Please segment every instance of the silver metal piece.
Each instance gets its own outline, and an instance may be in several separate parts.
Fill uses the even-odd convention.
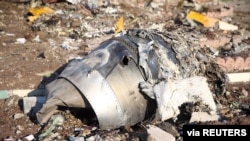
[[[131,61],[125,66],[117,65],[112,72],[112,75],[107,76],[107,80],[116,95],[117,99],[119,102],[122,108],[123,117],[124,121],[123,125],[133,125],[137,123],[142,121],[145,117],[147,110],[148,102],[146,98],[139,92],[139,86],[138,86],[140,82],[144,81],[140,71],[139,70],[136,65],[133,61]]]
[[[133,61],[129,61],[127,65],[123,66],[117,63],[117,65],[106,79],[96,70],[91,71],[87,76],[76,76],[72,75],[68,76],[63,75],[69,73],[63,73],[60,77],[65,78],[76,86],[82,93],[86,98],[90,104],[94,111],[98,119],[100,129],[110,129],[115,128],[126,125],[133,125],[143,120],[146,112],[147,102],[143,95],[140,94],[138,86],[139,82],[143,81],[142,77],[139,70],[136,65]],[[80,75],[80,73],[77,74]]]
[[[147,111],[148,101],[149,98],[140,93],[139,83],[145,81],[142,73],[136,61],[138,59],[133,46],[127,47],[129,46],[116,40],[111,39],[103,43],[95,50],[81,60],[74,60],[70,62],[60,75],[58,79],[55,80],[46,87],[47,91],[47,101],[37,115],[39,121],[43,123],[47,121],[50,115],[45,112],[55,110],[56,105],[74,107],[79,106],[83,108],[92,108],[96,115],[101,129],[111,129],[126,125],[131,126],[142,121],[149,112]],[[80,101],[75,99],[81,98],[85,99]],[[66,92],[65,90],[72,90]],[[57,103],[54,106],[53,103]]]

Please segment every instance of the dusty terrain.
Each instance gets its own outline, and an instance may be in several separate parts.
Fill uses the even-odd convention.
[[[0,90],[33,89],[42,88],[55,77],[57,76],[63,65],[73,58],[81,57],[89,52],[101,42],[113,36],[112,32],[115,28],[115,22],[123,15],[125,28],[153,28],[161,28],[162,31],[174,28],[182,28],[189,25],[184,22],[185,17],[181,13],[184,8],[176,3],[166,3],[158,5],[145,6],[145,1],[126,3],[120,3],[116,1],[116,4],[106,6],[99,3],[96,9],[88,9],[71,4],[63,1],[52,3],[46,3],[45,6],[49,7],[62,14],[52,15],[42,15],[35,22],[28,21],[27,17],[29,13],[30,2],[12,2],[8,0],[0,0]],[[79,109],[63,109],[61,114],[65,115],[65,124],[61,127],[56,129],[54,132],[56,140],[69,140],[70,136],[86,135],[85,137],[101,138],[108,140],[146,140],[147,136],[144,126],[151,121],[143,122],[133,127],[129,127],[107,131],[102,131],[94,128],[97,124],[88,120],[84,115],[92,112],[84,111],[83,114],[79,114]],[[22,97],[14,96],[7,99],[0,99],[0,139],[11,138],[14,140],[21,139],[28,135],[35,135],[43,129],[26,115],[22,115]],[[201,124],[245,124],[250,125],[249,107],[250,101],[250,82],[242,82],[235,84],[228,84],[226,87],[226,93],[217,99],[223,107],[220,112],[223,115],[220,121],[204,123]],[[219,37],[223,34],[227,36],[235,35],[239,35],[241,39],[240,43],[245,44],[247,49],[240,53],[236,54],[231,52],[227,54],[223,54],[222,57],[228,56],[242,56],[244,59],[250,56],[249,48],[250,44],[250,4],[248,0],[236,1],[227,0],[217,7],[223,7],[223,5],[234,8],[233,14],[223,18],[238,26],[240,31],[244,29],[246,34],[242,34],[237,31],[232,32],[220,31],[216,29],[209,30],[201,25],[196,25],[193,31],[196,34],[201,34],[210,38]],[[182,120],[175,122],[170,120],[156,125],[173,134],[177,140],[181,140],[179,133],[176,133],[187,120]],[[19,38],[25,39],[26,43],[21,43],[16,40]],[[210,0],[200,0],[200,5]],[[76,131],[77,127],[85,130]],[[230,50],[222,44],[222,48]],[[190,118],[188,111],[186,119]],[[22,117],[17,117],[19,112]],[[231,72],[236,71],[232,69]],[[250,70],[243,70],[247,72]]]

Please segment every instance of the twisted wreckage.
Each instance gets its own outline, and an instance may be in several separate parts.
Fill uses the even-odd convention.
[[[150,116],[150,109],[157,109],[158,117],[162,120],[176,117],[179,113],[179,106],[186,102],[200,102],[208,107],[205,112],[216,113],[216,106],[213,98],[213,94],[223,92],[224,85],[227,81],[226,75],[222,71],[208,54],[205,49],[201,49],[199,46],[192,43],[179,34],[178,31],[169,33],[167,32],[163,33],[153,30],[131,29],[121,32],[110,39],[104,42],[82,59],[76,59],[69,62],[58,78],[53,81],[46,86],[46,101],[42,107],[36,114],[39,124],[45,124],[55,112],[58,106],[76,107],[85,108],[92,108],[96,115],[100,129],[108,129],[115,128],[126,125],[134,125],[139,122]]]

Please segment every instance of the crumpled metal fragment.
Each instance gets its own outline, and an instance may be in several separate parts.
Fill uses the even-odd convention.
[[[156,94],[154,87],[161,83],[188,78],[195,76],[199,76],[206,77],[210,85],[213,93],[223,92],[223,84],[226,83],[226,76],[216,63],[198,47],[176,31],[162,33],[157,31],[137,29],[130,29],[122,32],[110,39],[104,42],[98,47],[82,59],[74,60],[70,62],[57,79],[46,86],[47,94],[47,100],[42,109],[37,114],[38,121],[42,124],[47,122],[54,113],[58,106],[76,107],[85,108],[92,108],[96,115],[101,129],[109,129],[127,125],[133,125],[145,119],[146,117],[151,115],[150,111],[155,111],[155,100],[160,93]]]

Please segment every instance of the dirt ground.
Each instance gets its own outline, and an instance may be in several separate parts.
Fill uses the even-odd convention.
[[[29,12],[30,2],[13,2],[9,0],[0,0],[0,90],[32,89],[43,88],[47,83],[51,81],[51,76],[58,76],[58,70],[71,59],[85,55],[101,42],[109,38],[114,34],[111,31],[115,28],[115,24],[120,16],[124,16],[124,20],[125,28],[148,28],[155,24],[161,29],[160,23],[164,23],[163,30],[168,30],[168,28],[181,28],[187,25],[182,21],[183,15],[181,13],[182,7],[175,3],[168,3],[162,6],[155,5],[147,7],[144,6],[145,1],[139,2],[121,3],[107,6],[100,5],[95,9],[88,9],[71,4],[63,1],[52,3],[47,3],[44,5],[51,8],[59,13],[62,12],[65,14],[59,16],[51,15],[43,15],[37,20],[33,22],[27,20]],[[94,129],[96,122],[87,123],[84,116],[78,114],[79,109],[67,110],[61,113],[65,115],[66,121],[62,128],[57,128],[54,133],[57,140],[69,140],[70,136],[82,134],[86,137],[92,137],[97,134],[102,138],[108,140],[145,140],[146,136],[144,125],[148,124],[148,120],[134,127],[104,131]],[[22,104],[21,97],[14,96],[8,99],[0,99],[0,139],[11,138],[14,140],[21,139],[28,135],[35,135],[42,129],[39,125],[35,123],[26,114],[19,118],[15,117],[18,113],[22,115]],[[224,107],[221,111],[222,116],[220,121],[204,123],[201,124],[243,124],[250,125],[249,107],[250,107],[250,82],[248,82],[226,85],[227,93],[217,99]],[[246,0],[232,1],[234,0],[225,0],[219,7],[226,5],[229,7],[234,7],[234,12],[230,17],[231,23],[238,25],[239,29],[243,29],[250,32],[250,2]],[[166,121],[167,125],[160,123],[159,127],[173,134],[177,140],[181,140],[180,135],[170,130],[169,126],[173,127],[177,130],[180,130],[185,121],[180,121],[175,123],[171,121]],[[195,30],[198,32],[208,31],[202,25],[198,25]],[[250,37],[242,40],[250,47]],[[250,56],[250,51],[246,50],[244,56]],[[210,30],[211,34],[217,34],[217,30]],[[19,38],[26,41],[24,43],[17,42]],[[200,4],[210,0],[200,0]],[[76,131],[77,127],[85,130]],[[137,8],[130,6],[135,4]],[[248,36],[241,34],[241,37]],[[85,112],[89,115],[89,110]]]

